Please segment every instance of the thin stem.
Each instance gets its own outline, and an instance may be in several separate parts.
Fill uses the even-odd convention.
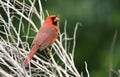
[[[57,40],[56,39],[57,44],[58,44],[62,51],[65,55],[68,61],[71,65],[73,69],[76,74],[74,74],[78,77],[80,77],[80,75],[75,66],[70,59],[63,47],[61,43]]]
[[[115,30],[112,42],[110,52],[110,60],[109,73],[109,77],[112,77],[112,71],[113,59],[113,55],[115,43],[117,36],[118,32],[119,31]]]
[[[87,77],[90,77],[89,70],[88,72],[87,62],[85,60],[84,64],[85,62],[85,69],[87,73]]]

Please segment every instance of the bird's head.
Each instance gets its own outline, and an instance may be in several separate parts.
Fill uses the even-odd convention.
[[[47,23],[52,24],[57,26],[57,21],[58,23],[59,19],[58,17],[54,15],[51,15],[47,17],[45,21],[45,23]]]

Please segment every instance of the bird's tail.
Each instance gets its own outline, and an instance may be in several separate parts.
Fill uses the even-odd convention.
[[[35,45],[35,43],[32,47],[32,50],[31,48],[30,52],[23,62],[23,63],[26,68],[33,57],[35,53],[36,53],[40,46],[39,45]]]

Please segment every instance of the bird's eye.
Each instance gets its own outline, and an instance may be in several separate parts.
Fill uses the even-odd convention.
[[[54,21],[56,17],[52,17],[51,19],[53,24],[57,26],[57,21]]]
[[[52,17],[51,20],[54,21],[56,17]]]

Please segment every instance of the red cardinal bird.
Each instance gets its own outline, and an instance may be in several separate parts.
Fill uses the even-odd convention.
[[[33,57],[34,55],[39,49],[42,50],[46,48],[52,44],[56,39],[58,35],[58,28],[57,23],[59,20],[59,18],[54,15],[50,15],[52,16],[48,16],[43,24],[43,27],[42,25],[35,37],[33,41],[33,42],[30,52],[23,62],[23,63],[26,68]]]

